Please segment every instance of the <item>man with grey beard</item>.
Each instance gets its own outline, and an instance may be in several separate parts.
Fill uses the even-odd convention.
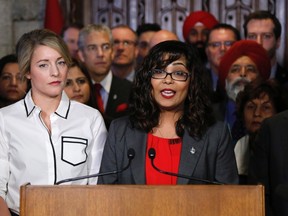
[[[220,61],[219,70],[219,87],[226,91],[226,99],[223,103],[223,120],[227,122],[231,130],[233,141],[237,141],[241,137],[243,136],[245,131],[241,122],[237,121],[235,113],[236,109],[236,99],[239,92],[243,90],[246,84],[255,80],[265,80],[269,79],[271,68],[270,60],[267,53],[263,47],[254,41],[245,40],[241,40],[234,43],[231,48],[227,51]]]
[[[234,79],[236,80],[231,80],[230,82],[226,80],[225,81],[225,88],[228,98],[233,99],[231,100],[236,101],[236,98],[239,92],[243,90],[246,84],[247,84],[252,81],[248,78],[244,77],[238,77]],[[244,69],[246,70],[244,71],[255,70],[255,67],[251,66],[248,66],[252,68],[248,69]],[[241,70],[241,68],[238,69]]]

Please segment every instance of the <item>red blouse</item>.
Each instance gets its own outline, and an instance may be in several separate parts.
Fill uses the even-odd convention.
[[[156,152],[156,156],[154,160],[155,166],[162,170],[175,173],[178,173],[178,169],[180,160],[181,149],[182,145],[182,141],[180,138],[172,139],[156,137],[149,132],[147,141],[146,160],[146,185],[163,185],[165,184],[172,185],[177,183],[177,177],[163,174],[154,169],[151,164],[151,161],[148,155],[148,151],[152,146]]]

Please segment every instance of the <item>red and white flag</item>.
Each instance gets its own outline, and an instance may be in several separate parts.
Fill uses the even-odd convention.
[[[60,0],[46,0],[46,6],[45,15],[44,28],[50,29],[51,30],[58,34],[60,34],[62,29],[64,25],[64,20],[61,7],[59,1]]]

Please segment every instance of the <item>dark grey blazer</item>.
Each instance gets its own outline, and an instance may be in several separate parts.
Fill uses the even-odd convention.
[[[230,141],[230,135],[226,126],[222,123],[219,122],[208,129],[208,130],[201,140],[196,140],[189,136],[188,132],[186,130],[183,140],[180,163],[178,172],[185,175],[198,178],[230,184],[238,184],[238,176],[233,147]],[[128,117],[124,117],[113,121],[110,126],[109,134],[105,146],[103,154],[100,172],[104,172],[116,170],[120,170],[128,164],[127,150],[132,147],[135,151],[135,157],[133,160],[129,169],[121,173],[100,177],[98,181],[99,184],[146,184],[145,171],[146,149],[147,133],[143,132],[143,131],[132,128]],[[202,182],[195,182],[188,179],[178,178],[177,180],[177,184],[191,184],[193,183],[202,184]]]
[[[260,130],[253,149],[253,153],[250,160],[249,183],[254,183],[256,184],[261,183],[265,185],[266,199],[266,215],[278,215],[276,216],[288,215],[288,190],[287,192],[288,184],[288,110],[287,110],[272,117],[264,121]],[[283,188],[281,190],[281,184]]]

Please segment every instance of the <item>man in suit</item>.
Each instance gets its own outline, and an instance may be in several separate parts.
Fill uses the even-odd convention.
[[[208,82],[211,83],[211,86],[213,94],[212,100],[216,102],[223,97],[223,92],[220,92],[217,85],[218,83],[219,70],[218,68],[221,60],[224,55],[230,48],[235,42],[240,40],[240,32],[234,27],[228,24],[220,23],[212,27],[207,36],[207,40],[205,42],[205,49],[208,60]]]
[[[127,25],[119,25],[112,28],[112,33],[114,41],[114,45],[113,47],[115,55],[113,60],[112,63],[111,69],[113,74],[123,79],[126,79],[132,82],[133,82],[135,74],[136,58],[138,54],[137,37],[137,35],[135,31]]]
[[[288,80],[288,75],[287,70],[280,66],[277,60],[276,52],[280,45],[282,28],[280,23],[276,16],[272,14],[268,11],[255,11],[247,17],[243,26],[244,30],[245,38],[249,40],[253,40],[262,45],[266,51],[267,51],[271,61],[271,70],[270,77],[275,79],[281,84],[287,84]]]
[[[112,120],[122,116],[128,114],[128,105],[132,83],[128,81],[114,76],[111,71],[111,65],[114,57],[113,46],[113,39],[111,31],[107,26],[91,24],[82,29],[80,32],[78,42],[80,59],[86,66],[91,76],[94,87],[98,110],[102,113],[107,127],[108,129]]]
[[[267,216],[271,215],[278,216],[288,215],[288,144],[288,135],[287,131],[288,127],[288,110],[287,110],[268,119],[263,122],[257,138],[253,147],[253,153],[250,160],[249,182],[257,184],[261,183],[265,185],[266,201],[266,214]]]

